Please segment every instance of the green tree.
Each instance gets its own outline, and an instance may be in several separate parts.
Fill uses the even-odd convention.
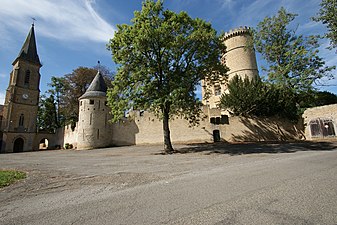
[[[319,45],[317,41],[317,37],[313,36],[304,37],[303,35],[296,35],[296,29],[289,28],[289,24],[294,20],[297,15],[289,13],[283,8],[281,8],[276,16],[266,17],[263,21],[259,23],[254,31],[254,43],[257,51],[262,54],[268,65],[267,67],[262,69],[268,73],[268,80],[280,86],[291,89],[296,93],[305,92],[312,89],[315,82],[321,78],[325,77],[332,78],[331,71],[336,67],[331,67],[325,66],[325,62],[318,54],[318,49]]]
[[[321,22],[327,27],[327,31],[324,36],[325,37],[329,39],[330,39],[330,49],[335,48],[337,47],[337,21],[336,17],[337,13],[337,1],[335,0],[322,0],[320,4],[320,9],[316,17],[313,18],[314,21]]]
[[[104,66],[99,65],[93,68],[83,67],[79,67],[75,69],[72,73],[64,75],[63,77],[51,77],[51,83],[47,84],[52,88],[48,92],[56,97],[57,121],[58,126],[60,127],[67,123],[71,123],[74,127],[78,117],[78,113],[79,105],[78,98],[84,94],[92,81],[96,74],[98,69],[102,72],[106,83],[109,88],[113,79],[113,73],[109,69]]]
[[[118,30],[108,44],[108,48],[112,53],[113,59],[119,66],[112,88],[108,92],[108,101],[112,111],[113,121],[117,121],[124,116],[125,110],[134,109],[149,110],[155,113],[163,122],[164,144],[164,151],[168,153],[173,151],[170,137],[169,120],[174,115],[181,115],[193,122],[199,116],[201,103],[196,97],[195,91],[198,83],[207,76],[215,78],[220,74],[225,74],[226,69],[220,62],[221,55],[224,51],[224,47],[219,37],[209,23],[205,23],[202,19],[191,19],[186,12],[175,13],[171,11],[163,9],[163,2],[147,0],[142,3],[142,11],[136,11],[130,25],[118,25]]]
[[[45,131],[53,133],[59,126],[57,123],[57,113],[54,95],[50,95],[49,97],[42,95],[40,99],[38,113],[38,119],[37,123],[39,131]]]
[[[48,87],[49,86],[52,88],[48,90],[48,93],[56,97],[55,101],[56,113],[56,123],[57,127],[59,127],[64,126],[65,118],[65,116],[63,112],[62,111],[64,107],[62,107],[63,105],[63,94],[65,93],[65,89],[67,84],[64,77],[58,77],[52,76],[51,79],[51,83],[48,83]]]
[[[220,101],[220,107],[229,111],[233,116],[256,116],[260,117],[279,116],[293,120],[297,120],[297,110],[293,92],[270,83],[264,82],[258,77],[254,79],[250,80],[246,77],[243,81],[240,77],[236,76],[228,83],[228,94],[222,94]]]
[[[313,101],[315,105],[313,106],[320,106],[332,104],[337,104],[337,95],[327,91],[320,91],[316,93],[315,93],[314,97],[314,101]]]

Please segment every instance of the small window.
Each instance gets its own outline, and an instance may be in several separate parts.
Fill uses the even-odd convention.
[[[24,124],[24,114],[21,114],[19,120],[19,126],[23,126]]]
[[[94,100],[90,99],[89,104],[92,105],[94,104]]]
[[[214,88],[214,95],[217,96],[221,95],[221,89],[220,85],[215,85]]]
[[[229,124],[229,120],[228,115],[221,115],[221,124]]]
[[[30,78],[30,70],[27,70],[25,74],[24,84],[27,85],[29,84]]]
[[[82,106],[82,101],[80,101],[80,106]]]

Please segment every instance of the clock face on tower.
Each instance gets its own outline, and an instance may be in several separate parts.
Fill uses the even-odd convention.
[[[28,94],[24,94],[23,93],[22,98],[26,100],[27,98],[28,100],[29,95]]]

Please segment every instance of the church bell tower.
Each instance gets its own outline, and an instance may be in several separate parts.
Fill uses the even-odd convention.
[[[36,126],[39,98],[40,69],[42,66],[37,51],[34,28],[34,24],[32,24],[31,28],[21,49],[18,55],[12,64],[13,68],[10,74],[10,78],[8,87],[6,91],[6,96],[3,111],[3,121],[1,129],[7,137],[7,147],[10,145],[14,152],[17,151],[23,151],[31,147],[33,143],[32,137],[36,134],[37,130],[37,124]]]

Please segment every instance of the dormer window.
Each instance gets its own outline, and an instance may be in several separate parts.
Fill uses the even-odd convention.
[[[25,74],[24,84],[27,85],[29,84],[30,78],[30,70],[27,70]]]

